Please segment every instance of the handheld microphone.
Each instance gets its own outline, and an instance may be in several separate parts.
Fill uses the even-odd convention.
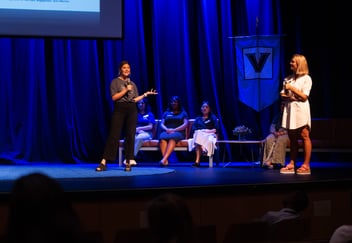
[[[127,78],[126,81],[125,85],[126,89],[128,86],[129,84],[130,86],[131,82],[130,78]],[[130,92],[129,90],[128,92]]]
[[[127,77],[125,86],[128,90],[127,89],[127,93],[126,91],[127,96],[131,96],[130,95],[133,91],[128,89],[128,86],[129,85],[131,85],[131,81],[129,77],[128,79]]]
[[[131,82],[130,78],[127,78],[126,81],[125,85],[126,87],[131,84]]]
[[[286,84],[292,83],[290,82],[292,81],[285,78],[283,84],[284,82],[285,93],[287,96],[291,96],[292,95],[291,91],[286,89]]]

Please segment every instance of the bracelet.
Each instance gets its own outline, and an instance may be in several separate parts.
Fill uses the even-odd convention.
[[[146,97],[147,97],[146,93],[144,93],[143,96]]]

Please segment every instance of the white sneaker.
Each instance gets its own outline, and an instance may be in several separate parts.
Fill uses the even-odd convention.
[[[130,160],[130,165],[133,166],[137,165],[137,162],[134,160]],[[126,160],[125,161],[124,159],[123,164],[126,165]]]

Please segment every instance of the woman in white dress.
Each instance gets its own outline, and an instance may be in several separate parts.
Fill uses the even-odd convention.
[[[298,54],[294,54],[290,62],[290,69],[292,70],[292,74],[285,78],[283,84],[283,88],[280,93],[284,104],[283,116],[282,121],[282,126],[288,130],[288,134],[290,141],[290,161],[285,167],[280,170],[280,173],[285,174],[294,174],[307,175],[311,174],[310,162],[312,147],[310,136],[311,126],[311,119],[309,97],[312,85],[312,80],[310,76],[306,58],[302,55]],[[298,148],[299,150],[298,142],[299,138],[303,140],[304,158],[303,164],[296,170],[297,164]]]
[[[196,156],[195,163],[191,166],[196,167],[200,167],[200,158],[203,153],[209,156],[213,156],[216,147],[217,135],[219,128],[218,122],[218,118],[212,113],[210,105],[208,101],[203,101],[201,107],[201,111],[202,115],[196,118],[194,124],[192,125],[192,129],[191,134],[193,134],[193,138],[190,146],[192,150],[194,146]]]

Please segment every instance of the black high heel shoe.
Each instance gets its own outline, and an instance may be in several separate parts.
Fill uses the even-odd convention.
[[[192,167],[200,167],[200,162],[196,162],[192,164]]]
[[[107,170],[107,168],[106,164],[100,163],[96,169],[94,169],[98,172],[105,171]]]
[[[131,163],[130,165],[129,160],[126,160],[126,162],[125,166],[124,171],[129,172],[131,171]]]

